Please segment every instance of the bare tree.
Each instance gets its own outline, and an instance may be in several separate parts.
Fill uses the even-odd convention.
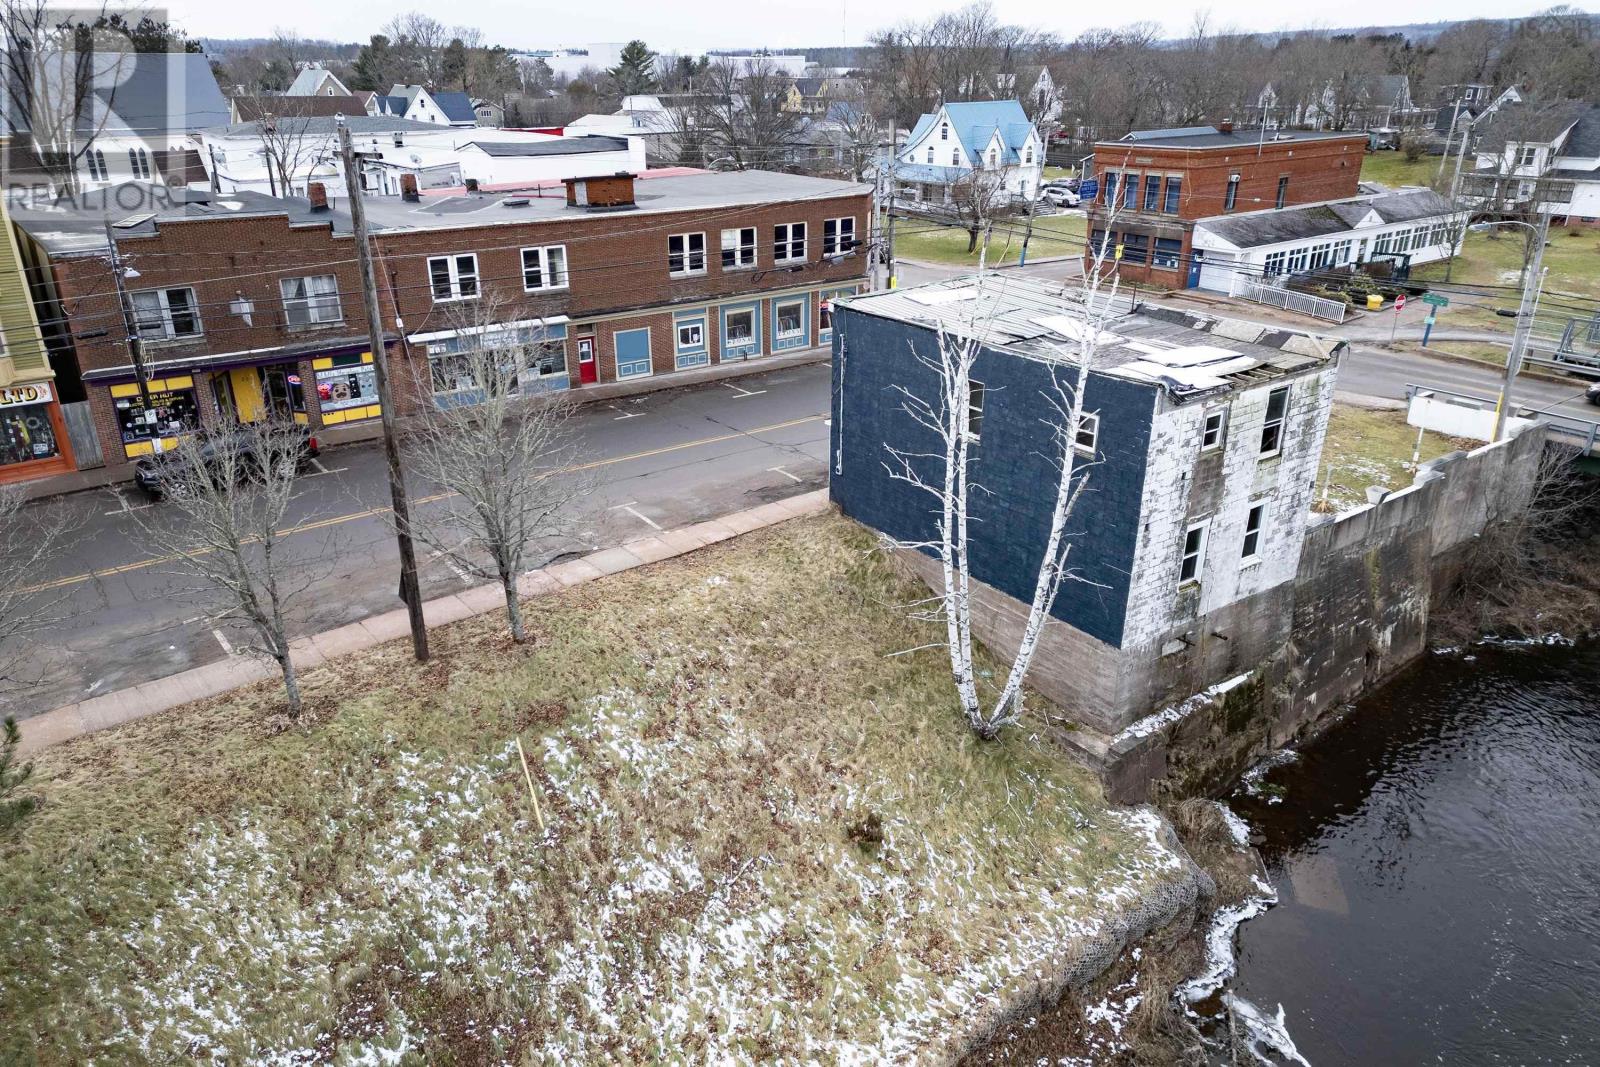
[[[0,486],[0,696],[7,696],[36,686],[52,666],[50,653],[31,645],[28,637],[56,623],[66,612],[66,598],[41,587],[41,579],[77,529],[65,511],[42,504],[29,504],[20,486]]]
[[[382,31],[394,44],[396,48],[414,50],[425,86],[436,90],[442,86],[445,50],[453,34],[439,21],[421,12],[413,11],[393,17]]]
[[[711,65],[700,79],[703,88],[674,108],[674,131],[681,139],[699,142],[706,157],[702,165],[720,164],[731,169],[779,169],[792,160],[804,117],[800,113],[783,109],[791,81],[768,57],[751,57],[738,60],[722,60]]]
[[[413,520],[413,534],[461,570],[501,584],[512,638],[519,643],[528,639],[516,586],[530,551],[537,543],[562,536],[570,527],[573,503],[591,489],[587,476],[571,470],[578,448],[569,423],[573,405],[564,392],[539,389],[540,365],[560,357],[540,336],[508,330],[491,304],[458,315],[457,352],[435,362],[434,376],[453,393],[457,402],[428,409],[407,432],[405,445],[408,466],[452,495],[435,508]],[[565,271],[565,265],[545,262],[540,269]]]
[[[250,122],[261,142],[264,161],[280,196],[292,195],[296,181],[307,178],[316,164],[329,161],[332,157],[331,142],[323,132],[313,132],[315,124],[309,115],[308,98],[253,91],[236,98],[235,104],[240,118]]]
[[[987,170],[977,165],[949,185],[950,198],[940,212],[966,231],[969,237],[968,254],[975,252],[981,236],[993,226],[996,221],[1013,213],[1005,182],[1006,169]]]
[[[896,385],[903,411],[934,439],[934,451],[888,443],[885,468],[891,478],[911,485],[936,499],[935,538],[901,546],[932,553],[941,564],[942,580],[934,598],[935,610],[921,615],[944,621],[952,675],[964,716],[978,737],[989,740],[1020,720],[1023,710],[1023,687],[1068,569],[1071,541],[1066,526],[1088,484],[1090,461],[1079,457],[1078,436],[1085,419],[1084,388],[1119,286],[1107,238],[1103,236],[1077,292],[1079,325],[1076,341],[1060,350],[1061,360],[1052,368],[1049,398],[1054,409],[1049,455],[1057,472],[1050,522],[1022,635],[1003,684],[989,701],[980,691],[974,663],[972,585],[969,531],[971,501],[988,492],[974,477],[972,462],[974,395],[972,373],[987,332],[985,322],[968,322],[965,329],[941,328],[936,355],[916,353],[916,358],[931,372],[937,392],[926,398],[910,386]]]
[[[265,418],[212,434],[189,438],[156,462],[165,503],[161,509],[133,512],[143,538],[154,554],[172,559],[175,567],[221,600],[220,617],[244,622],[252,640],[239,650],[270,657],[281,670],[291,720],[299,717],[303,702],[290,652],[288,625],[294,600],[322,574],[331,553],[290,560],[283,533],[299,470],[306,456],[306,431],[295,423],[277,418]]]

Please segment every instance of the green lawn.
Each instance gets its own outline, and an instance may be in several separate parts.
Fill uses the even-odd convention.
[[[1029,727],[981,744],[957,718],[939,626],[906,618],[926,592],[893,574],[864,530],[841,518],[799,521],[527,604],[533,643],[508,646],[498,614],[435,629],[433,663],[417,666],[403,641],[306,672],[307,721],[277,723],[278,692],[266,684],[52,748],[36,758],[41,808],[14,842],[0,843],[0,1063],[411,1063],[900,1062],[945,1058],[943,1042],[981,1006],[1026,989],[1141,891],[1180,877],[1179,858],[1156,842],[1153,815],[1107,808],[1092,778]],[[525,746],[546,825],[538,825],[515,742]],[[979,675],[992,690],[996,664],[982,660]]]
[[[1376,181],[1392,187],[1404,185],[1418,185],[1431,186],[1438,172],[1439,157],[1424,156],[1415,162],[1408,162],[1403,152],[1386,150],[1367,154],[1363,161],[1360,177],[1363,181]]]
[[[943,226],[933,220],[914,216],[899,218],[896,223],[895,253],[898,258],[977,267],[978,252],[967,253],[969,237],[965,230]],[[1086,233],[1085,216],[1079,213],[1036,216],[1028,252],[1029,261],[1050,257],[1082,255]],[[1027,220],[1018,218],[997,222],[991,239],[987,261],[990,266],[999,266],[1017,262]]]
[[[1542,264],[1549,270],[1544,290],[1551,294],[1569,294],[1591,299],[1600,298],[1600,229],[1589,227],[1552,229]],[[1450,276],[1451,282],[1481,285],[1517,286],[1524,259],[1525,245],[1519,228],[1507,227],[1496,230],[1467,232],[1461,255],[1456,257]],[[1446,268],[1442,261],[1418,267],[1413,276],[1422,280],[1444,280]],[[1507,289],[1508,295],[1503,298],[1506,306],[1515,306],[1515,293]]]
[[[1411,484],[1413,473],[1409,467],[1419,431],[1406,423],[1404,411],[1370,410],[1336,402],[1332,410],[1317,480],[1317,498],[1320,503],[1326,484],[1328,510],[1344,510],[1365,503],[1368,485],[1399,489]],[[1430,431],[1424,433],[1420,458],[1424,462],[1459,448],[1475,447],[1475,443],[1458,441]]]

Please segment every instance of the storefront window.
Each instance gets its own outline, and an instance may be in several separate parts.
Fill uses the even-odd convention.
[[[8,404],[0,407],[0,464],[8,465],[52,458],[58,454],[58,448],[51,420],[48,403]],[[21,392],[8,388],[4,393]]]
[[[363,362],[360,355],[334,357],[335,367],[317,370],[316,385],[319,404],[324,412],[378,404],[375,376],[372,364]]]
[[[124,445],[160,438],[173,437],[192,432],[199,426],[198,409],[193,388],[177,389],[149,389],[149,404],[147,408],[143,397],[137,394],[115,398],[114,403],[121,438]]]
[[[473,376],[468,344],[502,350],[521,364],[515,370],[514,387],[518,392],[565,388],[567,381],[565,327],[552,328],[525,326],[500,329],[477,337],[447,337],[429,343],[428,350],[434,393],[441,398],[451,397],[471,403],[471,396],[479,387]]]

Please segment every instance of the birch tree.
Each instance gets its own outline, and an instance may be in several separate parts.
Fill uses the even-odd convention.
[[[1117,292],[1116,264],[1106,235],[1092,249],[1076,298],[1081,325],[1076,338],[1059,349],[1060,360],[1052,369],[1048,396],[1055,416],[1046,422],[1049,444],[1043,451],[1056,469],[1050,521],[1021,638],[1003,683],[993,694],[980,692],[974,664],[970,525],[972,501],[990,492],[974,477],[974,394],[972,373],[987,331],[981,321],[968,322],[965,329],[940,328],[936,353],[913,353],[930,372],[935,385],[931,397],[905,385],[895,385],[904,412],[933,438],[935,449],[915,450],[888,442],[885,468],[892,479],[905,482],[935,498],[935,537],[926,541],[902,543],[902,547],[931,552],[941,565],[941,583],[933,599],[934,611],[922,615],[941,619],[957,697],[968,724],[981,739],[991,740],[1022,717],[1024,685],[1062,585],[1070,574],[1068,565],[1072,544],[1066,528],[1089,482],[1091,459],[1080,455],[1077,436],[1085,418],[1084,386]]]
[[[519,643],[528,640],[516,584],[532,547],[541,541],[560,537],[570,529],[572,505],[591,488],[588,477],[570,470],[579,451],[571,426],[572,404],[564,391],[542,390],[538,385],[541,369],[560,359],[559,347],[493,324],[494,311],[478,311],[478,323],[458,329],[459,351],[435,361],[435,382],[454,400],[425,412],[408,431],[405,447],[409,467],[452,495],[412,521],[414,535],[465,573],[500,583],[512,638]]]
[[[215,618],[242,621],[250,638],[237,651],[269,657],[281,671],[290,719],[298,719],[303,705],[287,630],[294,602],[321,574],[331,551],[291,558],[286,541],[289,509],[296,492],[296,479],[305,455],[305,429],[287,420],[266,418],[213,434],[188,438],[157,462],[164,500],[162,507],[132,513],[147,547],[220,601]]]

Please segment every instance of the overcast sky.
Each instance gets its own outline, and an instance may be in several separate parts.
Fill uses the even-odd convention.
[[[871,32],[911,15],[924,15],[962,4],[883,3],[858,0],[616,0],[604,5],[530,3],[526,0],[479,0],[458,6],[417,3],[414,7],[453,25],[459,18],[483,29],[490,40],[514,49],[644,39],[654,50],[695,52],[722,47],[796,47],[862,43]],[[266,36],[277,28],[290,28],[301,37],[363,41],[406,2],[381,5],[329,3],[324,0],[283,0],[239,6],[208,0],[173,0],[167,10],[191,35],[228,38]],[[1289,29],[1347,26],[1360,17],[1409,23],[1529,14],[1549,4],[1507,4],[1502,0],[1413,0],[1405,5],[1365,6],[1342,0],[1233,0],[1210,7],[1213,26],[1261,32]],[[1142,20],[1159,22],[1174,36],[1187,28],[1196,5],[1188,0],[1145,0],[1141,4],[1065,3],[1060,0],[995,0],[1000,18],[1071,37],[1091,28]],[[1592,2],[1572,5],[1592,10]]]

